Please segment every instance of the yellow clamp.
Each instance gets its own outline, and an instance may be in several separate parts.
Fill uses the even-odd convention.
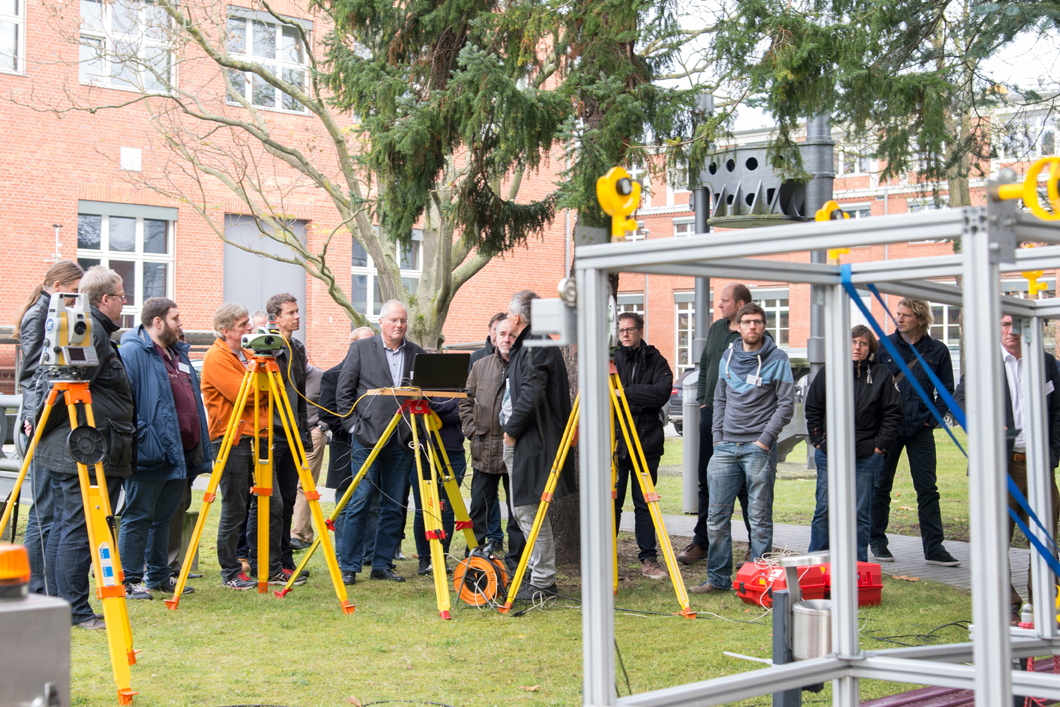
[[[1048,286],[1045,282],[1038,281],[1044,274],[1044,270],[1037,270],[1033,271],[1024,271],[1020,273],[1028,280],[1028,299],[1037,299],[1037,293],[1046,290]],[[1029,248],[1035,247],[1035,244],[1027,244],[1026,247]]]
[[[844,219],[850,218],[850,215],[842,211],[840,207],[836,201],[830,200],[823,205],[815,214],[815,221],[819,222],[824,221]],[[849,253],[850,248],[827,249],[827,259],[829,263],[838,263],[839,255]]]
[[[1032,166],[1026,178],[1022,184],[999,185],[994,196],[999,200],[1022,200],[1035,216],[1043,220],[1060,220],[1060,157],[1048,157],[1037,160]],[[1047,197],[1053,209],[1052,213],[1047,212],[1041,205],[1038,194],[1038,176],[1047,165],[1051,167],[1046,181]]]
[[[442,426],[442,422],[439,415],[433,410],[425,417],[426,424],[429,431],[433,431],[440,430]]]
[[[626,231],[637,231],[637,221],[627,218],[640,205],[641,185],[633,180],[623,167],[614,167],[604,176],[597,179],[596,188],[598,200],[605,213],[612,217],[612,242],[624,239]]]

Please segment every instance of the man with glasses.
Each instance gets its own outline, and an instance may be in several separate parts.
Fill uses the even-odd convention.
[[[112,509],[116,503],[123,479],[132,473],[136,432],[135,409],[131,386],[116,345],[109,338],[118,329],[125,297],[122,279],[114,270],[95,265],[87,271],[81,281],[79,291],[87,297],[91,306],[91,343],[99,364],[81,369],[83,379],[89,380],[95,423],[105,441],[103,465]],[[36,461],[51,472],[51,485],[56,504],[55,516],[46,549],[46,566],[55,569],[59,595],[71,604],[72,624],[85,629],[101,629],[105,627],[102,618],[94,613],[89,603],[89,573],[92,561],[77,466],[69,451],[67,438],[71,431],[69,417],[64,410],[55,410],[50,416],[36,452]]]
[[[707,470],[710,499],[708,519],[708,579],[689,590],[694,594],[731,590],[732,554],[731,519],[735,497],[746,480],[749,500],[751,559],[757,559],[772,551],[772,509],[777,460],[777,439],[782,429],[791,419],[794,409],[794,381],[787,355],[776,346],[772,338],[765,335],[766,314],[760,306],[751,302],[737,312],[740,339],[734,341],[719,363],[718,382],[714,393],[713,426],[712,430],[714,451]]]
[[[400,400],[390,395],[365,395],[371,389],[396,387],[407,383],[415,356],[425,350],[405,338],[408,325],[408,309],[399,300],[390,300],[383,304],[380,313],[380,335],[352,342],[342,368],[336,391],[337,411],[353,411],[342,423],[351,435],[351,474],[356,475],[397,411]],[[412,429],[406,424],[401,424],[386,443],[344,510],[339,562],[344,583],[355,584],[357,574],[362,569],[365,523],[373,489],[380,491],[380,508],[370,575],[372,579],[399,582],[406,581],[394,571],[393,561],[402,530],[402,509],[407,497],[406,482],[414,461],[409,445]]]

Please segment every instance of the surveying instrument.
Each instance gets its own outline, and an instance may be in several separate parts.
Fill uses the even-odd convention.
[[[451,607],[442,541],[447,537],[442,525],[442,504],[437,486],[441,482],[455,517],[454,532],[463,530],[468,547],[480,563],[484,555],[476,551],[478,544],[449,459],[440,435],[441,419],[430,408],[431,398],[462,399],[468,397],[465,392],[427,391],[412,387],[370,389],[365,395],[394,397],[400,402],[397,410],[326,522],[327,529],[335,530],[334,524],[361,482],[406,415],[410,426],[426,537],[431,550],[431,561],[438,611],[443,620],[451,619]],[[477,571],[462,563],[454,572],[454,585],[459,596],[476,593],[463,584],[478,577]],[[319,532],[285,587],[275,593],[281,597],[290,592],[295,580],[319,545],[327,540],[325,535]],[[502,571],[503,563],[487,558],[494,570]],[[424,467],[421,451],[426,453],[428,464]],[[422,444],[420,433],[421,424],[423,429]]]
[[[616,414],[632,467],[631,475],[635,477],[650,513],[681,611],[678,615],[694,620],[697,613],[691,610],[688,597],[658,503],[660,498],[655,490],[629,405],[616,369],[612,360],[609,372],[609,388],[612,412],[610,429],[611,445],[612,499],[616,498],[617,467],[615,450],[617,445],[614,422]],[[558,482],[560,473],[577,433],[580,393],[575,399],[553,464],[551,468],[533,525],[527,536],[525,548],[510,583],[505,604],[498,609],[504,615],[510,612],[527,567],[531,552],[539,534]],[[613,549],[615,556],[613,582],[616,595],[618,590],[617,531],[613,536]]]
[[[67,439],[71,456],[76,461],[97,594],[102,603],[110,656],[120,705],[131,704],[135,694],[130,685],[130,668],[136,661],[125,598],[124,578],[115,537],[114,518],[110,504],[102,461],[108,448],[104,435],[96,429],[88,380],[81,379],[89,368],[99,366],[98,356],[91,342],[93,326],[88,298],[84,294],[56,293],[51,295],[46,322],[40,365],[47,369],[47,379],[51,386],[10,498],[17,498],[40,439],[61,392],[68,412],[71,430]],[[14,504],[9,502],[0,520],[0,535],[6,527]],[[95,468],[95,484],[88,471],[89,465]]]
[[[311,513],[318,540],[324,543],[326,563],[344,615],[352,613],[356,607],[350,603],[319,503],[320,495],[315,486],[297,429],[297,422],[289,400],[275,359],[285,346],[290,350],[290,345],[282,335],[261,328],[257,333],[242,336],[241,347],[254,353],[246,371],[204,496],[203,508],[199,515],[189,548],[198,548],[209,510],[214,500],[231,448],[241,440],[244,424],[241,418],[248,401],[253,401],[254,428],[251,432],[253,455],[255,461],[254,484],[250,490],[257,498],[258,525],[257,530],[258,557],[257,580],[259,594],[267,591],[269,564],[269,505],[273,490],[273,475],[274,411],[281,422],[287,443],[295,456],[298,473]],[[188,551],[172,597],[164,602],[172,611],[177,608],[191,569],[195,553]],[[264,440],[259,433],[263,422],[267,425],[267,435]],[[302,566],[291,577],[292,583],[301,572]],[[270,319],[269,329],[274,328],[274,321]]]

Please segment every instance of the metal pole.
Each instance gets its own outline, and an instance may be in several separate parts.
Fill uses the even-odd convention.
[[[777,666],[794,662],[791,646],[791,612],[789,591],[785,589],[773,590],[772,636],[773,640],[772,653],[773,666]],[[796,688],[772,693],[772,707],[801,707],[802,701],[802,688]]]
[[[964,265],[963,298],[965,311],[976,314],[965,318],[965,338],[967,409],[975,412],[968,420],[969,512],[972,559],[972,576],[976,578],[972,598],[974,629],[975,701],[982,705],[1008,705],[1012,701],[1011,650],[1009,635],[1009,576],[1005,471],[1006,465],[1002,407],[1002,376],[998,337],[998,323],[1000,319],[998,255],[1002,245],[1002,232],[1012,227],[1002,222],[1014,211],[1014,202],[1001,203],[991,202],[988,206],[989,220],[983,209],[968,209],[962,246]]]
[[[683,393],[682,504],[683,513],[694,513],[698,511],[699,492],[698,461],[700,446],[699,426],[700,422],[700,408],[695,398],[696,386],[686,386]],[[712,319],[709,277],[696,277],[695,282],[694,307],[694,336],[691,344],[690,363],[698,369],[707,335]],[[700,186],[693,194],[692,200],[695,217],[695,234],[709,233],[710,189]],[[689,388],[693,390],[689,399]],[[704,374],[700,369],[698,375]]]
[[[613,502],[611,498],[610,451],[610,404],[607,378],[608,364],[607,307],[610,292],[606,272],[596,269],[577,269],[578,295],[578,382],[581,399],[580,424],[585,437],[579,446],[580,486],[583,643],[583,704],[587,707],[607,707],[616,705],[613,600]]]
[[[700,446],[700,412],[696,396],[698,379],[696,375],[690,375],[684,380],[682,406],[684,423],[683,427],[682,470],[682,512],[690,514],[697,513],[699,497],[698,458]]]
[[[824,370],[827,391],[826,408],[828,476],[829,545],[831,566],[832,644],[838,658],[860,658],[858,639],[858,608],[856,550],[857,546],[854,399],[850,360],[849,299],[841,284],[826,287],[828,298],[825,311],[827,365]],[[839,707],[856,707],[859,703],[858,680],[852,676],[833,680],[833,704]]]
[[[1027,457],[1027,496],[1031,507],[1052,534],[1056,532],[1050,521],[1052,515],[1051,481],[1053,476],[1048,445],[1048,416],[1045,388],[1046,381],[1045,354],[1043,344],[1041,318],[1022,319],[1022,355],[1026,368],[1021,383],[1023,399],[1023,426]],[[1045,559],[1032,550],[1029,570],[1032,576],[1034,623],[1039,636],[1050,639],[1057,638],[1058,634],[1055,618],[1055,579]],[[1032,523],[1031,530],[1046,547],[1050,546],[1040,529]]]
[[[700,359],[712,318],[710,298],[710,277],[696,277],[695,282],[694,309],[694,337],[692,342],[690,363],[697,366]],[[710,213],[710,191],[705,187],[699,187],[693,194],[693,204],[695,219],[695,235],[709,233],[710,229],[708,221]]]

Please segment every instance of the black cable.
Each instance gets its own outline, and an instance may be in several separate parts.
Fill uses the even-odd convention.
[[[427,705],[431,705],[439,707],[453,707],[455,706],[443,703],[428,701],[396,700],[384,700],[364,704],[363,707],[371,707],[372,705],[393,704],[406,704]]]
[[[878,641],[891,643],[902,646],[910,647],[920,645],[925,645],[936,640],[934,634],[943,629],[953,626],[967,630],[970,625],[970,620],[959,620],[961,621],[952,622],[941,625],[924,634],[904,634],[888,636],[876,636],[869,634],[865,634],[866,637]],[[907,643],[896,639],[911,638],[920,639],[923,643]]]
[[[632,691],[627,671],[626,671],[617,640],[616,638],[614,641],[616,653],[627,687],[627,695],[633,695]],[[619,692],[617,683],[616,682],[616,696]]]

